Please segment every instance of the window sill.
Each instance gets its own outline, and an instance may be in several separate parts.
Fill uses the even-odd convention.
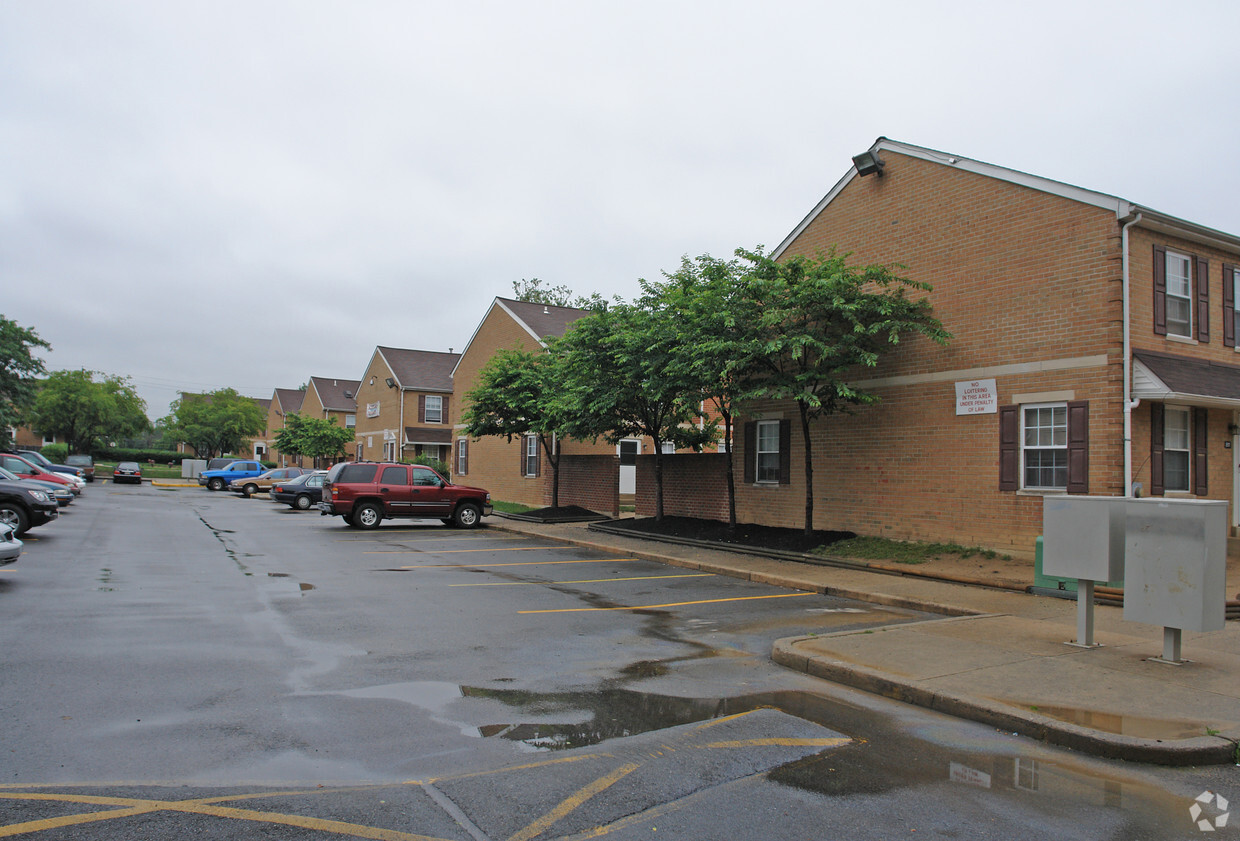
[[[1026,496],[1041,497],[1050,496],[1067,495],[1067,490],[1054,488],[1036,489],[1025,489],[1023,488],[1016,491],[1017,496]]]
[[[1193,345],[1199,344],[1197,340],[1191,337],[1167,333],[1164,338],[1169,341],[1186,344]]]

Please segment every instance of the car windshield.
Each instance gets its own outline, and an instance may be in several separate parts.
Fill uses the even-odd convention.
[[[40,453],[33,451],[23,451],[22,457],[32,462],[42,466],[50,466],[51,462]]]
[[[0,478],[11,481],[20,481],[22,478],[0,466]]]

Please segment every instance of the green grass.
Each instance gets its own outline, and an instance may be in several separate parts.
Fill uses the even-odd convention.
[[[536,510],[534,507],[518,503],[499,501],[493,501],[492,504],[495,511],[507,513],[518,514]]]
[[[831,544],[814,550],[816,554],[909,564],[921,564],[943,555],[974,556],[989,559],[1001,557],[997,552],[977,547],[966,547],[951,543],[928,543],[912,541],[898,541],[885,538],[867,537],[856,537]]]
[[[142,470],[143,479],[156,479],[181,478],[181,467],[179,463],[174,466],[170,467],[165,464],[159,464],[151,465],[144,462],[139,462]],[[117,462],[95,462],[95,469],[96,480],[105,478],[110,479]]]

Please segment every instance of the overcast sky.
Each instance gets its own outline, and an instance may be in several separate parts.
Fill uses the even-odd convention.
[[[184,0],[0,0],[0,312],[51,342],[48,370],[82,368],[131,377],[155,419],[180,392],[230,387],[259,398],[319,376],[359,379],[376,345],[461,351],[495,296],[511,296],[513,281],[536,277],[582,294],[634,296],[638,279],[676,268],[682,255],[729,255],[737,246],[777,245],[879,135],[1107,192],[1227,232],[1240,233],[1240,2],[1214,2],[761,2],[489,2]]]

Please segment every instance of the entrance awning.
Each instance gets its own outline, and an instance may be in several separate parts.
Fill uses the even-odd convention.
[[[1240,410],[1240,366],[1184,357],[1152,351],[1137,351],[1133,353],[1132,396],[1144,400],[1179,403],[1194,406],[1216,407]]]

